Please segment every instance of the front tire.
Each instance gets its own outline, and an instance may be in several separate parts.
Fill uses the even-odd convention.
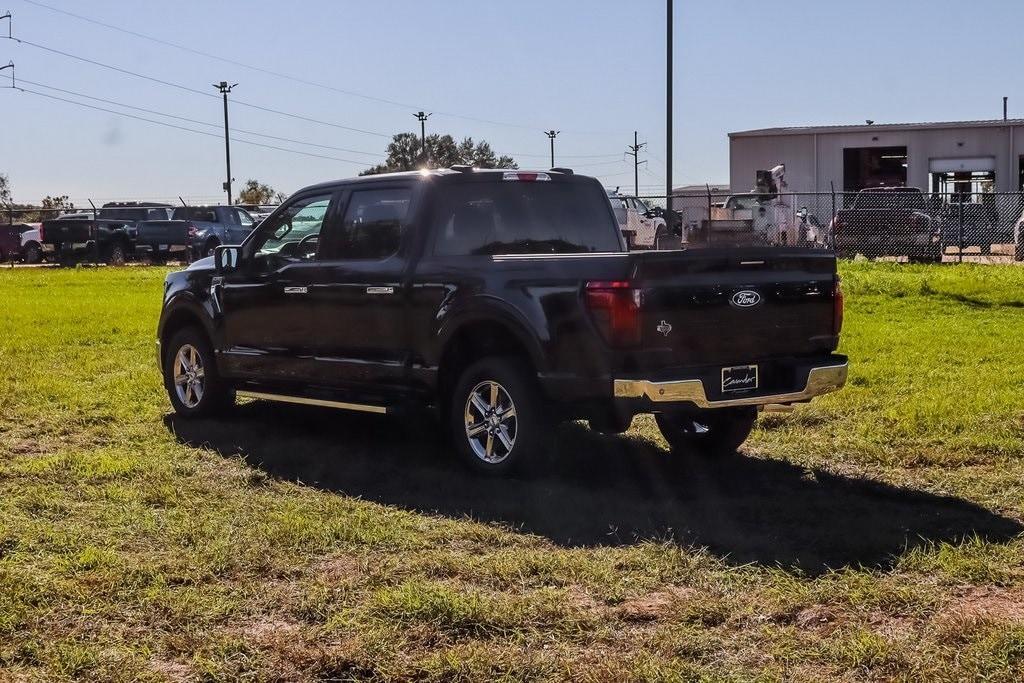
[[[515,358],[487,357],[476,362],[465,369],[456,383],[450,399],[448,417],[451,437],[464,462],[478,472],[496,475],[515,470],[521,471],[540,460],[545,451],[545,440],[550,438],[550,423],[547,419],[545,401],[527,364]]]
[[[218,373],[213,351],[204,333],[196,327],[187,327],[175,333],[165,347],[163,366],[164,385],[176,414],[188,418],[209,416],[222,412],[234,403],[234,392],[223,382]]]
[[[674,452],[716,456],[734,454],[751,433],[757,418],[757,407],[742,407],[740,408],[698,409],[669,413],[656,414],[655,419],[660,431]]]

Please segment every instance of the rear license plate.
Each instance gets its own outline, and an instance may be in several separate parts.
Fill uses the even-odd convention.
[[[745,365],[743,366],[724,367],[721,372],[721,388],[723,393],[752,391],[757,389],[759,385],[758,365]]]

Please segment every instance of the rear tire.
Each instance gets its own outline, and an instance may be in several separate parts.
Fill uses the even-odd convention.
[[[31,242],[24,247],[24,262],[27,264],[36,264],[42,262],[42,252],[40,247],[37,243]]]
[[[673,452],[689,455],[698,455],[721,456],[734,454],[751,433],[757,418],[757,407],[742,407],[740,408],[696,409],[655,415],[656,423]]]
[[[125,246],[120,242],[115,242],[107,248],[104,260],[109,266],[121,266],[125,265],[127,258],[127,252]]]
[[[234,404],[235,392],[220,378],[212,348],[205,334],[197,327],[186,327],[173,335],[164,347],[163,368],[164,385],[175,413],[185,418],[205,417],[222,413]]]
[[[512,357],[485,357],[466,368],[456,382],[449,400],[448,420],[451,438],[463,461],[474,470],[489,475],[500,475],[514,470],[521,472],[540,461],[546,450],[546,442],[551,436],[545,400],[527,363]]]

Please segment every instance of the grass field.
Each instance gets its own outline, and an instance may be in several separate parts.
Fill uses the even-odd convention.
[[[242,405],[230,420],[187,423],[172,418],[155,368],[153,337],[164,271],[158,269],[0,270],[0,680],[521,680],[1022,680],[1024,666],[1024,268],[850,264],[842,268],[848,306],[842,350],[853,360],[849,387],[792,413],[766,415],[742,456],[715,461],[672,459],[650,419],[638,419],[625,437],[606,437],[569,423],[555,437],[559,460],[532,480],[483,481],[459,469],[427,424],[255,403]]]

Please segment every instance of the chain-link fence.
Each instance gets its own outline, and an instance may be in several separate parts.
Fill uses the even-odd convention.
[[[686,249],[739,246],[782,246],[832,250],[841,258],[861,258],[919,262],[1024,262],[1024,193],[967,192],[927,193],[911,188],[889,188],[848,192],[758,194],[754,193],[724,194],[713,191],[673,195],[669,211],[666,195],[615,196],[616,215],[633,248]],[[122,263],[128,261],[188,261],[210,253],[218,243],[239,243],[254,226],[273,211],[276,205],[198,206],[181,201],[177,204],[153,202],[118,202],[85,208],[57,207],[3,207],[6,224],[0,228],[0,260],[67,263]]]
[[[667,205],[665,195],[640,197],[650,209],[648,217],[660,217],[685,248],[766,245],[831,249],[841,258],[861,258],[919,262],[947,262],[974,261],[994,263],[1024,261],[1024,193],[967,192],[925,193],[913,188],[888,188],[848,192],[756,194],[691,193],[672,196],[672,211],[661,208]]]

